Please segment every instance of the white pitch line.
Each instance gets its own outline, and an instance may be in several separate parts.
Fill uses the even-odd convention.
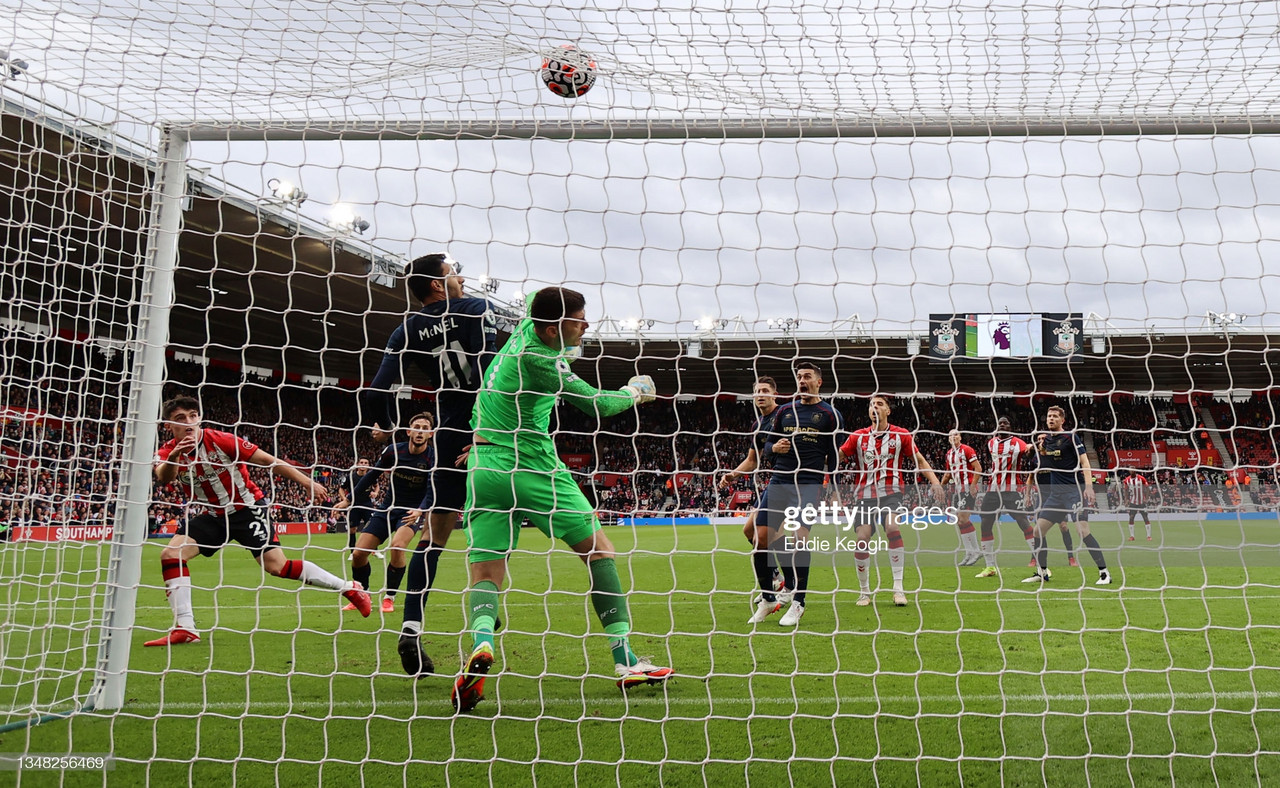
[[[816,705],[881,705],[974,704],[1000,703],[1004,706],[1064,703],[1099,703],[1153,701],[1258,701],[1280,699],[1279,691],[1165,692],[1070,694],[1026,694],[934,695],[787,697],[668,697],[652,694],[590,698],[497,698],[497,707],[580,707],[585,709],[595,705],[618,705],[664,707],[698,706],[734,706],[784,705],[800,708]],[[427,700],[405,698],[360,701],[354,700],[330,701],[260,702],[242,703],[219,701],[204,703],[181,702],[171,703],[129,703],[121,713],[149,710],[165,713],[182,712],[235,711],[251,713],[299,709],[362,709],[375,712],[380,708],[426,708],[444,703],[441,697]],[[1173,712],[1204,713],[1211,710],[1178,709]],[[5,709],[7,713],[24,713],[30,709]]]

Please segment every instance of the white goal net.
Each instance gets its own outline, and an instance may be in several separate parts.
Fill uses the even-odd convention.
[[[791,3],[595,5],[195,2],[173,7],[24,1],[0,13],[0,192],[7,207],[0,250],[0,761],[38,785],[69,756],[110,754],[110,780],[387,783],[426,773],[445,781],[709,784],[1160,782],[1266,784],[1279,768],[1276,488],[1280,302],[1276,7],[1268,3],[1061,4],[880,1],[853,9]],[[462,527],[449,536],[455,480],[471,485]],[[435,672],[405,675],[420,647]]]

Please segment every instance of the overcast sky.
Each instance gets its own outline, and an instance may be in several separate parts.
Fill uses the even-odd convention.
[[[311,195],[304,212],[321,219],[328,204],[347,201],[369,220],[375,245],[406,257],[446,248],[473,273],[504,280],[500,294],[565,281],[589,292],[592,317],[645,317],[682,332],[698,317],[800,317],[806,330],[821,330],[855,314],[882,330],[920,329],[930,311],[1095,311],[1122,328],[1201,322],[1206,310],[1245,313],[1251,325],[1280,326],[1280,146],[1270,136],[1235,137],[682,142],[505,142],[197,143],[194,163],[251,194],[265,194],[269,178],[295,179]],[[1159,8],[1089,8],[1097,3],[891,2],[835,10],[823,4],[731,2],[711,11],[690,2],[630,2],[570,11],[563,4],[346,2],[273,4],[243,0],[163,6],[106,0],[91,4],[19,0],[17,8],[0,12],[0,43],[32,64],[22,89],[131,135],[155,138],[154,123],[163,119],[401,121],[485,118],[609,120],[642,117],[804,117],[968,122],[996,118],[1276,115],[1280,110],[1280,20],[1275,3],[1163,2]],[[601,77],[587,98],[567,103],[543,89],[537,79],[538,53],[570,40],[597,58]]]

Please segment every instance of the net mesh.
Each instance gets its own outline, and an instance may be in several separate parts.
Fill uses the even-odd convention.
[[[153,146],[170,120],[202,124],[190,158],[163,395],[197,395],[205,427],[242,437],[335,496],[316,502],[296,476],[252,469],[288,559],[352,580],[346,513],[332,507],[356,460],[380,457],[365,390],[413,301],[400,275],[407,259],[444,249],[463,264],[469,294],[489,297],[505,340],[532,290],[561,283],[585,293],[590,327],[574,370],[589,383],[616,390],[636,374],[652,375],[660,400],[606,419],[560,404],[548,429],[615,548],[635,652],[677,672],[666,685],[622,691],[581,560],[533,528],[523,528],[500,595],[495,667],[476,711],[456,716],[448,694],[473,647],[464,534],[450,538],[426,606],[421,640],[437,674],[405,677],[397,649],[409,580],[381,612],[396,549],[383,542],[369,564],[374,614],[343,611],[340,594],[266,574],[240,546],[188,560],[197,644],[143,648],[176,624],[160,554],[181,522],[202,512],[180,487],[157,485],[149,505],[138,600],[124,707],[0,735],[0,753],[113,752],[117,779],[383,783],[427,772],[443,779],[647,784],[957,782],[1266,783],[1276,772],[1277,668],[1275,345],[1280,278],[1270,264],[1280,183],[1270,136],[982,139],[296,141],[299,130],[466,120],[834,119],[931,127],[999,122],[1271,121],[1277,12],[1267,3],[1054,6],[887,3],[863,10],[791,5],[535,8],[516,5],[242,4],[159,9],[108,3],[84,8],[26,1],[4,14],[10,31],[3,134],[3,438],[0,687],[3,724],[79,707],[95,679],[125,422],[159,415],[126,413],[157,171]],[[894,540],[868,559],[872,604],[864,607],[855,550],[815,549],[803,619],[784,628],[785,606],[761,621],[746,515],[760,504],[763,475],[724,479],[754,448],[756,378],[771,375],[787,404],[800,359],[818,364],[841,438],[870,424],[869,395],[892,393],[892,417],[941,477],[953,427],[987,474],[1000,415],[1033,447],[1050,404],[1060,405],[1098,475],[1089,524],[1114,579],[1104,588],[1077,521],[1047,530],[1049,585],[1022,585],[1032,553],[1015,518],[973,519],[974,533],[940,519],[902,527],[905,607],[894,605]],[[1045,322],[1037,355],[995,352],[976,328],[1053,312],[1076,322],[1075,361],[1051,357],[1056,322]],[[577,103],[552,96],[537,77],[542,56],[572,42],[598,62],[597,84]],[[974,325],[974,357],[943,361],[938,330],[947,318]],[[961,507],[951,478],[941,502],[908,457],[906,504]],[[397,395],[397,427],[434,403],[412,368]],[[1046,499],[1022,464],[1010,491],[1024,507]],[[856,472],[844,464],[828,487],[852,507]],[[1144,500],[1123,486],[1128,468],[1143,470]]]

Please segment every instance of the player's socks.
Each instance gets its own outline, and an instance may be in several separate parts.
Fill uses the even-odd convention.
[[[469,617],[469,627],[473,636],[473,649],[487,643],[491,648],[494,642],[493,633],[498,612],[499,589],[492,581],[479,581],[468,591]]]
[[[591,577],[591,599],[595,610],[610,638],[609,642],[615,663],[630,667],[639,661],[629,646],[628,637],[630,630],[629,610],[617,571],[616,562],[612,557],[589,561],[588,565]]]
[[[1048,569],[1048,559],[1047,536],[1037,536],[1034,540],[1033,551],[1039,567],[1042,571]]]
[[[349,586],[348,582],[336,576],[312,562],[303,560],[287,560],[279,575],[283,578],[298,580],[307,585],[335,590],[347,590]]]
[[[794,566],[792,553],[785,548],[784,537],[780,536],[770,545],[770,551],[773,555],[776,564],[783,577],[787,589],[795,589],[797,581]]]
[[[870,588],[869,567],[869,554],[865,552],[854,552],[855,564],[860,589],[862,593],[869,593]]]
[[[1145,527],[1147,539],[1150,540],[1152,535],[1152,527],[1150,518],[1144,514]]]
[[[776,598],[773,589],[774,570],[769,565],[769,552],[756,550],[752,554],[752,562],[755,575],[765,601],[773,602]]]
[[[810,565],[811,557],[809,551],[804,551],[794,556],[796,584],[794,588],[793,602],[799,603],[801,607],[805,605],[806,595],[810,572]]]
[[[981,551],[987,567],[996,567],[996,561],[994,543],[994,536],[990,533],[983,533],[981,544]]]
[[[1037,550],[1036,546],[1037,542],[1036,530],[1023,518],[1015,518],[1015,522],[1021,527],[1024,538],[1034,556]]]
[[[1068,558],[1074,557],[1074,546],[1073,539],[1069,531],[1061,531],[1061,533]]]
[[[1131,540],[1135,537],[1135,520],[1131,517],[1128,524],[1129,536]]]
[[[610,626],[617,631],[610,633],[609,645],[615,664],[629,667],[637,664],[641,661],[629,645],[629,641],[626,635],[629,634],[629,624],[616,624]]]
[[[443,547],[425,539],[420,539],[409,561],[407,573],[408,584],[404,606],[404,631],[416,633],[420,631],[423,618],[422,611],[433,584]],[[411,623],[416,626],[410,628]]]
[[[1091,556],[1097,566],[1101,570],[1106,569],[1106,562],[1099,544],[1093,535],[1089,534],[1081,540],[1088,549]]]
[[[888,538],[890,563],[893,581],[893,590],[900,591],[903,587],[905,551],[903,545],[903,539],[900,533],[890,534]]]
[[[348,530],[348,550],[354,549],[358,536],[359,531],[352,530]]]
[[[367,562],[364,566],[352,566],[352,572],[353,580],[361,585],[362,588],[368,589],[370,585],[371,567]]]
[[[175,618],[176,628],[195,633],[195,624],[192,603],[192,587],[186,562],[181,560],[162,560],[162,573],[169,602]]]
[[[979,553],[979,548],[977,534],[971,522],[961,522],[960,529],[961,540],[967,555],[973,555]]]
[[[406,567],[397,567],[388,563],[386,570],[386,582],[385,593],[388,598],[393,598],[399,589],[404,577],[406,573]]]

